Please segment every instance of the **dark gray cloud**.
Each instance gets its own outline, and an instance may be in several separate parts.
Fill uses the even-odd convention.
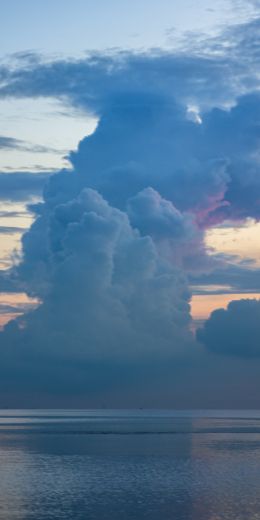
[[[78,60],[59,60],[46,62],[37,55],[34,62],[29,61],[27,65],[23,60],[10,70],[4,68],[0,77],[2,84],[0,91],[0,97],[36,97],[40,96],[51,97],[67,100],[75,106],[91,111],[100,115],[104,113],[105,108],[111,106],[111,100],[116,106],[123,101],[119,99],[119,94],[141,92],[145,83],[144,94],[167,96],[169,103],[176,97],[185,103],[202,101],[203,106],[212,106],[212,102],[220,104],[229,100],[233,100],[235,95],[241,90],[235,82],[234,74],[239,72],[240,66],[234,62],[232,68],[224,59],[220,60],[207,56],[184,53],[176,54],[155,50],[148,53],[117,52],[104,54],[98,53],[90,53],[86,59]],[[241,72],[238,77],[242,76]]]
[[[205,115],[203,127],[205,131],[208,153],[214,156],[226,158],[228,162],[227,167],[227,171],[230,178],[223,200],[224,204],[220,205],[212,214],[213,221],[216,219],[224,220],[228,218],[242,220],[249,216],[259,219],[260,215],[260,201],[258,195],[260,192],[260,185],[258,147],[260,135],[260,99],[259,94],[251,94],[239,99],[238,103],[229,111],[224,111],[216,109]]]
[[[21,141],[17,139],[10,137],[4,136],[0,136],[0,149],[13,149],[19,147],[21,143]]]
[[[112,97],[117,104],[119,93],[139,91],[146,82],[146,92],[166,95],[170,101],[173,97],[185,103],[196,103],[202,108],[222,105],[234,101],[239,95],[251,92],[259,87],[257,68],[259,64],[259,30],[260,18],[256,16],[249,21],[231,26],[214,38],[188,33],[187,41],[183,40],[181,49],[176,51],[165,51],[154,49],[144,53],[140,52],[110,51],[106,53],[89,52],[84,60],[68,59],[45,60],[44,56],[32,52],[15,54],[10,66],[4,64],[0,69],[1,85],[0,96],[35,97],[42,96],[62,98],[78,106],[102,114],[106,106],[110,106]],[[237,4],[241,0],[234,0]]]
[[[206,273],[198,273],[190,275],[189,279],[191,284],[196,285],[201,287],[200,293],[207,292],[207,286],[227,286],[227,290],[224,292],[237,293],[255,293],[260,292],[260,269],[252,265],[243,265],[243,263],[232,264],[231,261],[220,260],[221,266],[216,267]]]
[[[22,233],[26,230],[25,229],[24,227],[10,226],[4,226],[0,225],[0,234],[11,234]]]
[[[26,217],[28,216],[28,212],[26,210],[22,211],[5,210],[1,210],[3,211],[0,211],[0,218],[13,218]]]
[[[28,142],[18,139],[12,137],[4,136],[0,136],[0,149],[5,150],[15,150],[28,152],[35,153],[60,153],[60,151],[52,148]]]
[[[254,300],[244,299],[246,300],[233,301],[229,304],[227,309],[219,309],[213,312],[202,328],[197,331],[197,337],[209,350],[218,354],[248,358],[253,357],[260,357],[260,300]]]

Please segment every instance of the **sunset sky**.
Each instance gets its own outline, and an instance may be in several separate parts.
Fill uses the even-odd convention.
[[[259,331],[260,309],[260,73],[259,50],[260,6],[257,1],[210,0],[120,0],[75,0],[1,1],[0,120],[0,241],[0,358],[4,373],[0,400],[13,404],[37,391],[42,404],[54,397],[58,402],[71,392],[79,402],[100,405],[106,393],[112,404],[137,403],[138,391],[148,405],[155,397],[150,383],[158,366],[156,403],[172,403],[170,395],[180,395],[181,405],[223,403],[230,379],[252,379],[249,389],[236,394],[231,390],[229,404],[235,405],[242,399],[245,405],[255,404],[257,382],[256,363],[260,363]],[[211,402],[202,389],[210,386],[211,372],[216,365]],[[250,330],[256,341],[245,346],[239,339]],[[216,389],[221,373],[224,379],[223,388]],[[242,332],[234,331],[234,323],[240,323]],[[57,366],[63,367],[57,384]],[[8,378],[9,371],[14,379],[12,384]]]

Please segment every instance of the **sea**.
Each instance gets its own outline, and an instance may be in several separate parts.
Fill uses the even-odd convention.
[[[0,410],[0,519],[7,520],[185,520],[260,520],[260,411],[230,410],[196,411],[144,410]]]

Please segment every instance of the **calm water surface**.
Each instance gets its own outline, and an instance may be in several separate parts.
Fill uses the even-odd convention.
[[[7,520],[142,520],[247,520],[260,519],[260,411],[175,412],[163,411],[128,411],[0,410],[0,519]]]

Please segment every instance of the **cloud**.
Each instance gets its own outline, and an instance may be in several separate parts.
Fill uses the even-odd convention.
[[[202,328],[197,331],[197,338],[211,351],[223,355],[236,356],[246,358],[260,357],[260,300],[245,300],[233,301],[228,305],[227,310],[223,309],[219,309],[213,312]]]
[[[254,93],[240,98],[234,107],[227,111],[215,109],[206,115],[203,122],[203,126],[205,130],[208,153],[212,155],[225,158],[228,162],[227,167],[227,171],[230,179],[228,183],[224,198],[226,203],[221,206],[214,211],[212,216],[213,220],[216,219],[224,220],[228,218],[242,220],[250,216],[257,219],[260,219],[260,200],[258,195],[260,194],[259,159],[258,149],[260,134],[260,97],[258,93]]]
[[[167,96],[169,100],[177,98],[185,103],[200,100],[203,106],[212,106],[212,100],[220,104],[227,100],[233,100],[238,91],[234,84],[233,72],[224,61],[206,56],[187,53],[168,53],[158,49],[145,53],[118,52],[98,53],[89,53],[86,59],[76,60],[58,60],[45,62],[41,57],[36,55],[34,60],[27,63],[23,60],[17,62],[15,67],[1,67],[0,72],[1,85],[0,92],[0,97],[55,97],[67,100],[75,106],[91,111],[99,115],[104,113],[105,108],[111,105],[111,99],[116,106],[119,101],[118,94],[140,92],[146,82],[145,94]],[[224,81],[221,75],[224,71],[229,76],[224,79],[231,81]]]
[[[148,187],[153,187],[163,197],[170,200],[178,210],[195,211],[200,225],[207,226],[227,219],[240,220],[249,217],[260,218],[259,200],[254,194],[259,191],[259,155],[258,151],[259,127],[259,80],[256,72],[258,65],[257,43],[259,23],[257,19],[226,30],[219,38],[205,41],[200,47],[179,52],[165,52],[158,50],[142,53],[121,52],[91,53],[84,59],[44,61],[40,56],[29,54],[28,62],[24,56],[10,69],[3,68],[3,81],[0,91],[0,96],[35,97],[41,96],[56,97],[88,112],[94,112],[100,120],[97,130],[91,138],[82,141],[78,151],[70,156],[74,168],[79,172],[88,167],[88,183],[81,181],[83,185],[97,189],[113,204],[122,208],[129,197]],[[102,157],[97,158],[99,145],[103,147]],[[197,119],[189,120],[192,106],[195,115]],[[129,138],[132,142],[132,147],[125,148]],[[217,53],[217,46],[224,44]]]
[[[12,137],[4,136],[0,136],[0,149],[5,150],[16,150],[35,153],[60,153],[60,151],[55,149],[44,146],[31,143],[18,139]]]
[[[46,181],[49,175],[48,171],[43,173],[21,172],[14,172],[6,173],[0,172],[0,200],[21,201],[29,201],[35,197],[38,197],[42,195],[43,188]]]
[[[207,286],[213,286],[211,285],[221,286],[225,285],[228,287],[226,292],[235,293],[251,293],[260,292],[260,269],[250,265],[236,264],[229,261],[225,261],[225,258],[222,262],[220,257],[220,265],[218,267],[214,267],[206,273],[192,273],[189,278],[191,284],[195,284],[205,288],[205,291],[202,290],[202,294],[207,290]]]
[[[0,211],[0,218],[9,218],[24,217],[28,216],[28,214],[26,210],[22,211],[8,210],[4,210]]]
[[[42,282],[43,286],[43,302],[37,309],[9,323],[0,337],[2,356],[2,371],[8,373],[15,360],[23,359],[19,378],[28,379],[28,373],[35,383],[35,373],[41,374],[44,366],[51,386],[58,377],[63,388],[68,370],[72,384],[77,387],[79,366],[85,375],[85,386],[89,385],[90,372],[94,370],[96,374],[96,383],[112,385],[115,374],[121,380],[123,374],[133,374],[142,366],[145,371],[156,362],[163,366],[183,356],[192,340],[188,328],[190,322],[189,305],[189,293],[184,275],[176,267],[160,257],[150,236],[142,237],[138,231],[132,228],[126,213],[110,206],[96,191],[85,189],[77,197],[63,204],[58,204],[48,216],[49,254],[46,260],[46,270],[42,276],[44,258],[41,257],[30,278],[37,273],[34,290],[39,293]],[[53,369],[58,359],[59,363],[58,375]],[[103,371],[105,366],[108,372],[104,375]],[[5,376],[1,383],[5,386]]]
[[[149,386],[155,376],[162,386],[166,367],[172,367],[172,375],[179,365],[187,366],[196,354],[189,328],[191,321],[189,305],[190,296],[186,276],[187,271],[201,269],[201,264],[208,261],[203,242],[203,232],[211,213],[221,206],[230,178],[223,158],[211,155],[211,150],[204,146],[207,135],[201,125],[187,119],[185,109],[176,102],[169,107],[161,96],[127,95],[124,102],[107,109],[94,134],[82,140],[77,151],[71,153],[72,171],[64,170],[49,178],[43,193],[43,203],[34,206],[36,220],[22,238],[23,250],[22,262],[15,268],[16,277],[28,293],[41,299],[42,303],[39,308],[8,324],[0,337],[3,355],[3,369],[8,375],[14,359],[23,361],[19,381],[30,380],[32,385],[43,385],[46,377],[49,385],[59,384],[63,390],[67,377],[75,388],[86,388],[95,393],[96,386],[114,388],[115,380],[128,382],[128,392],[132,388],[131,377],[138,372],[140,378],[145,377]],[[169,373],[167,385],[173,384]],[[82,374],[77,381],[79,366]],[[59,363],[58,374],[54,366]]]
[[[150,186],[166,198],[175,190],[171,200],[178,209],[190,210],[195,208],[200,220],[213,224],[229,218],[239,220],[248,216],[259,218],[259,204],[254,192],[259,189],[258,162],[258,146],[259,94],[251,93],[236,100],[237,94],[244,91],[244,87],[237,85],[237,63],[227,57],[184,55],[158,52],[139,55],[127,53],[107,55],[90,55],[86,60],[45,63],[34,61],[23,69],[15,69],[10,75],[9,83],[0,90],[0,96],[35,96],[44,95],[62,97],[70,103],[98,114],[100,121],[97,131],[92,138],[83,140],[77,153],[70,156],[73,165],[78,170],[85,167],[86,153],[89,157],[86,167],[93,168],[87,185],[98,189],[116,205],[121,205],[124,194],[122,168],[128,172],[128,181],[132,186],[132,195]],[[187,117],[187,106],[196,105],[200,108],[203,124],[196,124]],[[217,92],[211,93],[212,84],[216,85],[221,77],[225,77],[226,85],[218,85],[218,93],[226,98],[218,101]],[[125,147],[115,149],[117,141],[127,143],[127,137],[132,139],[133,145],[124,156]],[[253,70],[245,63],[240,77],[251,81]],[[102,145],[105,159],[96,160],[95,146]],[[162,153],[157,153],[155,142],[161,132]],[[230,110],[210,107],[228,103],[234,105]],[[248,25],[240,27],[240,36],[248,30]],[[162,180],[158,181],[160,168],[164,169]],[[113,180],[118,187],[111,195]],[[213,97],[205,104],[207,92]],[[236,50],[240,44],[236,39],[233,45]],[[228,93],[228,83],[232,86],[232,95]],[[233,79],[228,82],[227,74],[234,75]],[[205,87],[205,91],[198,91],[198,85]],[[157,117],[158,129],[152,123]],[[253,83],[251,88],[257,88],[257,84]],[[232,32],[229,39],[235,38]],[[125,195],[130,196],[128,188]]]
[[[224,160],[214,157],[204,157],[205,139],[200,125],[188,120],[185,109],[178,103],[161,96],[140,92],[130,93],[126,92],[123,97],[120,93],[117,106],[111,99],[111,106],[100,119],[99,125],[93,135],[82,140],[77,151],[70,154],[70,159],[82,186],[87,185],[98,190],[113,204],[124,209],[129,197],[133,196],[147,187],[151,187],[180,210],[201,213],[201,220],[205,218],[208,212],[221,205],[229,178],[225,166]],[[102,146],[102,156],[98,153]],[[85,176],[86,168],[89,173]]]
[[[171,99],[177,99],[185,104],[192,103],[202,109],[229,105],[239,96],[255,90],[260,86],[257,70],[259,64],[258,39],[260,18],[254,15],[253,19],[225,28],[215,37],[211,37],[188,33],[187,39],[182,41],[182,47],[175,51],[164,51],[158,48],[142,52],[135,52],[119,50],[109,50],[105,52],[89,52],[84,59],[51,59],[32,52],[18,53],[12,56],[9,64],[2,65],[0,69],[1,87],[0,96],[33,97],[44,96],[62,98],[77,106],[102,114],[113,98],[117,104],[119,93],[140,91],[146,81],[146,92],[152,94],[156,92]],[[251,4],[259,2],[251,0]],[[233,0],[238,4],[240,0]]]
[[[0,149],[8,149],[19,148],[21,144],[21,141],[11,137],[4,136],[0,136]]]
[[[84,60],[60,60],[46,63],[30,59],[27,65],[4,72],[0,96],[52,96],[97,115],[99,122],[93,134],[81,140],[76,151],[70,153],[71,168],[50,176],[44,186],[42,203],[32,206],[36,219],[22,238],[22,260],[12,271],[12,276],[28,294],[41,298],[39,307],[10,322],[0,335],[1,365],[1,389],[5,392],[11,382],[15,389],[59,392],[76,391],[92,396],[117,390],[126,396],[137,388],[156,388],[178,393],[186,381],[189,390],[193,378],[195,390],[201,378],[207,379],[207,366],[213,372],[208,353],[202,351],[191,335],[190,298],[187,276],[206,272],[216,279],[219,260],[208,256],[204,241],[204,231],[217,222],[239,221],[248,217],[259,218],[259,94],[252,91],[257,79],[243,58],[241,65],[235,56],[176,54],[155,51],[145,54],[118,53],[107,55],[93,54]],[[0,174],[4,192],[18,199],[41,191],[43,178],[38,175],[18,174]]]
[[[64,170],[50,177],[44,189],[44,204],[38,206],[35,211],[38,217],[28,233],[23,236],[23,260],[19,271],[29,285],[31,291],[34,284],[41,287],[45,284],[44,273],[49,271],[48,260],[50,253],[49,241],[52,236],[52,214],[57,207],[78,198],[85,188],[90,188],[100,193],[109,204],[127,214],[131,225],[139,231],[143,236],[148,235],[163,258],[181,269],[197,269],[209,262],[203,245],[203,227],[209,213],[223,203],[223,197],[229,177],[222,160],[207,158],[201,161],[198,151],[198,140],[202,138],[200,125],[187,119],[184,108],[175,102],[169,106],[161,96],[130,95],[126,93],[122,104],[120,94],[118,106],[112,105],[101,118],[94,133],[81,141],[77,151],[70,154],[73,169],[69,171]],[[42,273],[43,279],[38,279],[38,272]]]
[[[195,218],[201,226],[206,227],[225,220],[240,220],[250,217],[258,219],[260,215],[259,197],[255,195],[260,192],[259,177],[258,137],[260,94],[252,94],[238,99],[236,105],[229,110],[214,109],[203,114],[202,124],[190,121],[184,108],[179,104],[160,96],[147,96],[137,93],[121,96],[117,106],[112,106],[103,116],[95,133],[81,141],[78,151],[71,153],[70,159],[84,186],[84,168],[89,170],[87,181],[88,185],[100,191],[112,203],[120,207],[124,207],[128,198],[149,187],[159,192],[162,197],[170,200],[177,209],[195,214]],[[102,146],[103,155],[97,158],[99,146]],[[131,146],[126,145],[131,139]]]
[[[0,314],[1,316],[7,314],[7,315],[12,314],[23,314],[25,313],[32,308],[35,307],[35,304],[29,303],[25,303],[14,305],[2,303],[0,303]]]
[[[11,234],[22,233],[26,230],[25,229],[24,227],[10,226],[1,226],[0,224],[0,234]]]
[[[194,221],[194,217],[190,214],[177,210],[173,203],[165,199],[156,191],[152,188],[148,187],[141,191],[135,196],[129,199],[127,203],[127,211],[131,224],[138,229],[143,236],[151,236],[161,255],[180,267],[182,269],[186,268],[190,257],[190,248],[193,247],[194,256],[196,251],[201,263],[206,262],[206,256],[203,247],[203,235]],[[190,261],[190,269],[192,267]]]
[[[196,232],[190,215],[186,215],[177,210],[171,202],[161,197],[160,194],[153,189],[148,187],[143,190],[133,197],[129,199],[127,206],[127,212],[132,224],[144,235],[149,235],[153,237],[157,240],[161,240],[165,239],[173,241],[182,241],[189,240]]]
[[[19,292],[20,286],[19,288],[19,283],[15,278],[15,277],[14,273],[10,270],[4,270],[0,269],[0,292],[2,293],[6,293]]]

